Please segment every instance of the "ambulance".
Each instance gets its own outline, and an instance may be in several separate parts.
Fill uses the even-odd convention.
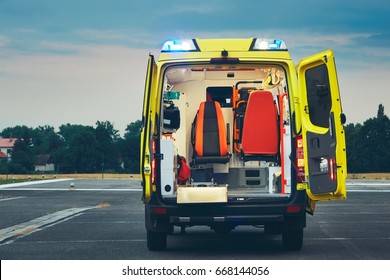
[[[284,41],[276,39],[247,38],[243,39],[193,39],[171,40],[164,43],[157,61],[150,53],[148,62],[143,105],[140,151],[140,169],[145,209],[145,221],[148,249],[154,251],[167,249],[167,236],[174,235],[174,228],[185,231],[187,227],[205,226],[219,234],[226,234],[240,226],[254,226],[262,229],[264,234],[279,234],[284,250],[301,250],[303,243],[303,231],[306,225],[306,213],[314,214],[316,202],[346,199],[346,150],[344,126],[346,119],[342,110],[333,51],[328,50],[303,59],[295,67]]]

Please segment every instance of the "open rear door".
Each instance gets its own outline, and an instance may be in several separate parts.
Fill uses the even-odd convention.
[[[305,175],[307,183],[307,193],[309,198],[313,201],[320,201],[340,199],[346,199],[346,177],[347,173],[345,136],[343,124],[345,123],[345,116],[342,112],[341,102],[339,92],[337,76],[333,52],[331,49],[327,51],[305,58],[297,66],[299,85],[302,121],[302,132],[304,147],[305,169]]]
[[[154,112],[155,104],[155,97],[153,96],[154,90],[154,86],[156,71],[156,66],[153,55],[149,55],[145,85],[144,99],[143,104],[142,121],[142,125],[140,145],[140,170],[141,178],[143,189],[143,196],[142,198],[144,202],[149,202],[152,192],[152,164],[153,158],[152,137],[152,133],[155,116]]]

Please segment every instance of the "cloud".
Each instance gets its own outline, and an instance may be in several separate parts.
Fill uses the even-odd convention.
[[[2,114],[13,117],[0,119],[0,127],[5,127],[24,124],[33,127],[47,124],[55,127],[67,123],[77,123],[89,125],[93,125],[97,120],[113,122],[116,128],[123,132],[127,125],[133,121],[140,119],[141,113],[148,50],[139,50],[110,45],[84,45],[57,43],[50,43],[47,47],[71,50],[73,54],[64,55],[52,53],[44,53],[32,55],[24,55],[16,54],[3,64],[2,69],[6,75],[0,75],[0,83],[2,87]]]
[[[0,35],[0,48],[7,46],[9,44],[10,40],[7,36],[4,36]]]
[[[79,41],[91,42],[101,44],[115,44],[128,47],[135,48],[146,48],[151,47],[153,48],[160,47],[159,42],[154,33],[149,33],[139,28],[124,28],[122,29],[83,29],[75,30],[74,33],[79,39]]]
[[[386,90],[387,86],[387,80],[390,75],[390,69],[385,69],[368,64],[366,68],[358,68],[354,71],[338,71],[339,84],[344,113],[346,114],[348,123],[362,123],[368,118],[376,116],[377,109],[379,104],[384,105],[386,115],[390,116],[390,99]]]
[[[175,1],[171,1],[169,4],[164,1],[162,7],[157,8],[161,18],[162,17],[180,14],[194,13],[210,15],[215,15],[215,13],[223,11],[227,12],[231,11],[229,5],[226,5],[226,1],[197,1],[196,3],[192,2]],[[230,5],[233,3],[229,3]]]
[[[153,1],[129,1],[123,0],[101,1],[90,0],[82,1],[22,0],[0,1],[0,80],[2,93],[7,94],[2,111],[8,116],[14,116],[13,125],[28,122],[41,125],[50,120],[54,124],[81,120],[94,123],[97,119],[128,123],[138,118],[142,101],[147,56],[150,51],[157,56],[160,48],[165,40],[177,38],[210,38],[249,37],[279,38],[285,41],[296,64],[300,59],[328,48],[334,49],[339,72],[340,86],[347,101],[344,107],[352,114],[356,113],[357,100],[362,103],[367,97],[367,87],[372,88],[373,114],[380,100],[390,99],[382,92],[390,72],[390,35],[388,31],[390,6],[386,1],[379,0],[347,2],[338,0],[316,1],[304,0],[280,2],[243,0],[215,1],[201,0],[189,3],[177,0]],[[11,117],[0,121],[0,126],[10,123]],[[36,113],[42,106],[44,114]]]

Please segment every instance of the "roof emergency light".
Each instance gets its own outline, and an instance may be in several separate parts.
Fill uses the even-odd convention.
[[[265,39],[255,38],[251,46],[250,50],[268,51],[271,50],[283,50],[283,51],[287,50],[287,47],[283,40],[275,39]]]
[[[199,51],[199,49],[196,43],[193,39],[184,39],[180,40],[170,40],[165,42],[163,46],[161,51],[164,52],[178,52],[195,51]]]

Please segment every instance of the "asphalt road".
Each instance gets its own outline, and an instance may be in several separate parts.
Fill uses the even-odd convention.
[[[238,227],[231,234],[223,235],[217,234],[205,227],[191,227],[182,235],[178,229],[174,235],[168,237],[168,250],[163,252],[148,252],[146,245],[146,232],[144,226],[144,208],[140,199],[141,191],[140,182],[135,180],[92,180],[86,179],[80,180],[39,183],[30,185],[0,186],[0,260],[135,260],[178,259],[182,260],[207,259],[252,260],[256,259],[273,260],[390,260],[390,181],[348,181],[348,200],[318,204],[315,216],[308,216],[303,248],[298,252],[287,252],[282,250],[281,237],[264,235],[261,229],[250,227]],[[70,189],[70,183],[74,183],[74,189]]]

